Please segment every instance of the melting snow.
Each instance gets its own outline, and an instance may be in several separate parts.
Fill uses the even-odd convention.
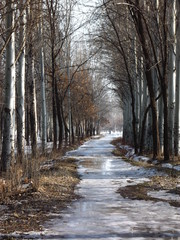
[[[110,143],[115,135],[111,134],[99,140],[95,139],[89,141],[77,150],[69,152],[67,155],[72,156],[79,160],[79,172],[82,179],[75,192],[83,197],[78,200],[73,202],[71,206],[62,212],[62,218],[55,219],[46,223],[44,232],[40,233],[30,233],[26,239],[56,239],[93,240],[97,239],[106,240],[136,239],[140,240],[167,239],[180,239],[180,213],[179,208],[173,207],[164,202],[141,201],[124,198],[116,192],[121,187],[135,184],[146,181],[152,176],[161,174],[155,170],[142,168],[131,165],[120,158],[116,157],[111,154],[114,148]],[[149,193],[163,198],[173,196],[163,192],[158,193],[153,191]]]
[[[180,201],[180,196],[176,194],[169,193],[169,192],[165,190],[161,190],[159,191],[152,191],[148,192],[148,195],[152,197],[165,200],[172,201]]]

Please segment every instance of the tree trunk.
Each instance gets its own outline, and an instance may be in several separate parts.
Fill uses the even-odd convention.
[[[178,0],[176,2],[177,15],[176,26],[176,64],[176,93],[175,110],[175,114],[174,133],[174,148],[175,154],[177,157],[180,151],[179,146],[180,148],[180,138],[179,140],[180,132],[180,1]]]
[[[176,52],[175,43],[175,31],[174,27],[175,23],[175,18],[174,14],[175,10],[175,4],[174,0],[173,0],[170,6],[171,6],[170,13],[169,11],[170,17],[169,15],[170,23],[170,33],[171,41],[173,42],[170,42],[169,61],[168,66],[169,70],[168,75],[168,109],[169,113],[168,120],[168,128],[169,144],[169,148],[170,154],[174,154],[174,111],[175,93],[175,80],[176,82],[175,75],[175,50]]]
[[[36,156],[37,148],[37,120],[36,105],[36,101],[35,84],[34,67],[33,51],[32,46],[30,43],[29,50],[29,77],[28,83],[29,91],[29,112],[30,130],[31,142],[32,154],[34,158]]]
[[[167,86],[165,83],[162,88],[163,101],[164,105],[164,159],[165,161],[169,161],[169,143],[168,128],[168,103],[167,90]]]
[[[150,67],[148,66],[145,68],[147,69],[146,71],[147,85],[149,90],[150,100],[151,107],[152,113],[152,126],[153,132],[152,130],[153,140],[153,158],[155,159],[160,157],[160,146],[159,135],[158,122],[157,109],[156,104],[154,91],[153,87],[153,83],[151,71],[149,71]]]
[[[42,24],[42,20],[41,18],[40,25],[40,37],[41,41],[40,56],[41,74],[41,96],[42,114],[42,145],[42,149],[43,153],[45,152],[47,140],[47,121],[46,104],[46,94],[45,81],[44,64],[44,57],[43,40],[43,33]]]
[[[19,77],[17,80],[17,151],[20,162],[22,162],[24,156],[25,138],[25,37],[26,39],[25,33],[26,29],[25,25],[26,17],[26,12],[27,11],[23,10],[21,19],[20,32],[20,42],[19,47],[21,48],[24,44],[19,60]],[[21,7],[20,11],[22,11],[24,2],[23,0],[21,2]]]
[[[11,0],[6,0],[7,8],[6,18],[7,40],[9,37],[9,41],[6,48],[6,61],[5,82],[5,94],[4,115],[4,120],[3,141],[2,149],[1,162],[1,167],[2,171],[6,171],[9,167],[14,154],[14,143],[15,121],[15,79],[16,75],[15,70],[15,33],[13,27],[14,29],[14,11],[13,4]]]
[[[163,101],[162,96],[161,96],[158,102],[158,116],[159,114],[158,120],[159,130],[159,134],[160,144],[161,152],[164,152],[162,151],[163,149]]]
[[[53,137],[54,135],[53,140],[53,148],[56,149],[57,147],[57,109],[55,88],[55,64],[54,47],[54,42],[52,38],[51,54],[52,73],[52,101],[53,117]],[[53,39],[53,36],[52,37]]]
[[[140,143],[140,149],[139,154],[143,154],[144,145],[144,141],[146,134],[146,124],[148,112],[150,109],[150,104],[146,109],[144,113],[144,114],[142,122],[141,134]]]
[[[63,122],[61,110],[62,109],[61,104],[61,102],[59,98],[57,86],[57,81],[55,78],[55,87],[56,101],[57,111],[56,109],[57,113],[58,120],[59,126],[59,149],[61,148],[63,139]]]
[[[145,72],[150,99],[151,108],[152,112],[152,118],[153,138],[153,158],[159,158],[160,154],[160,148],[159,133],[158,126],[157,109],[156,105],[154,89],[153,82],[152,72],[150,62],[151,62],[151,58],[150,53],[148,47],[146,43],[144,26],[143,23],[142,16],[139,11],[138,13],[137,11],[137,15],[132,15],[135,24],[138,32],[139,38],[141,43],[145,61]],[[139,5],[139,0],[136,0],[136,3],[138,7]]]
[[[74,132],[74,125],[73,121],[72,108],[71,110],[71,129],[72,139],[72,143],[73,145],[75,141]]]

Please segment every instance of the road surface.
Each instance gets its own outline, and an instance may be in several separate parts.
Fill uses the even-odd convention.
[[[124,199],[117,191],[119,187],[136,184],[141,182],[148,181],[148,178],[159,173],[154,170],[149,170],[133,166],[128,163],[124,162],[121,158],[113,156],[112,152],[114,148],[110,143],[115,136],[113,135],[108,135],[100,139],[94,139],[87,142],[77,150],[68,153],[68,157],[72,156],[79,159],[79,172],[82,179],[76,190],[78,194],[82,196],[79,200],[73,203],[63,214],[63,218],[59,221],[58,220],[47,223],[46,237],[50,239],[74,239],[78,240],[95,239],[112,240],[119,239],[180,239],[180,209],[171,206],[167,203],[159,202],[155,203],[150,201],[143,201]]]

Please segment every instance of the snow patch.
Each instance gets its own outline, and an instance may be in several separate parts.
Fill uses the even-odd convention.
[[[151,197],[165,200],[170,201],[180,201],[180,195],[175,194],[171,193],[167,192],[169,191],[163,190],[159,190],[161,191],[152,191],[148,192],[148,196],[152,196]]]
[[[162,165],[163,168],[167,168],[172,169],[173,167],[173,165],[169,163],[164,163],[166,164],[162,164]]]
[[[133,159],[133,160],[138,162],[139,161],[147,162],[151,159],[150,158],[142,156],[137,156],[135,155]]]
[[[119,143],[119,148],[127,151],[126,155],[124,156],[126,157],[133,160],[137,162],[147,162],[151,160],[151,158],[143,156],[139,156],[135,154],[134,148],[131,147],[127,145],[120,145]],[[180,165],[173,165],[170,163],[163,163],[161,166],[164,168],[175,169],[173,170],[180,171]],[[152,163],[156,165],[157,164],[160,162],[157,160],[153,160]]]

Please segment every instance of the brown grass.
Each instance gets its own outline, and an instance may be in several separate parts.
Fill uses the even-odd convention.
[[[74,194],[74,189],[79,181],[79,177],[77,173],[77,165],[75,159],[63,159],[64,152],[77,148],[82,142],[69,147],[65,147],[59,151],[54,151],[44,156],[39,156],[35,159],[30,159],[32,158],[25,159],[21,165],[17,163],[11,166],[10,170],[5,174],[0,176],[0,232],[4,234],[16,231],[24,232],[36,230],[41,230],[41,225],[47,220],[53,216],[53,213],[58,214],[74,199],[78,198],[78,196]]]
[[[171,205],[176,207],[180,207],[180,203],[176,201],[170,200],[161,199],[149,196],[148,193],[148,192],[156,190],[157,191],[161,190],[165,190],[172,193],[180,195],[180,188],[176,186],[179,182],[179,179],[172,177],[159,176],[155,176],[150,179],[151,180],[147,182],[134,185],[124,186],[126,187],[119,188],[117,192],[121,194],[122,197],[127,198],[134,200],[142,200],[158,202],[167,202]]]

